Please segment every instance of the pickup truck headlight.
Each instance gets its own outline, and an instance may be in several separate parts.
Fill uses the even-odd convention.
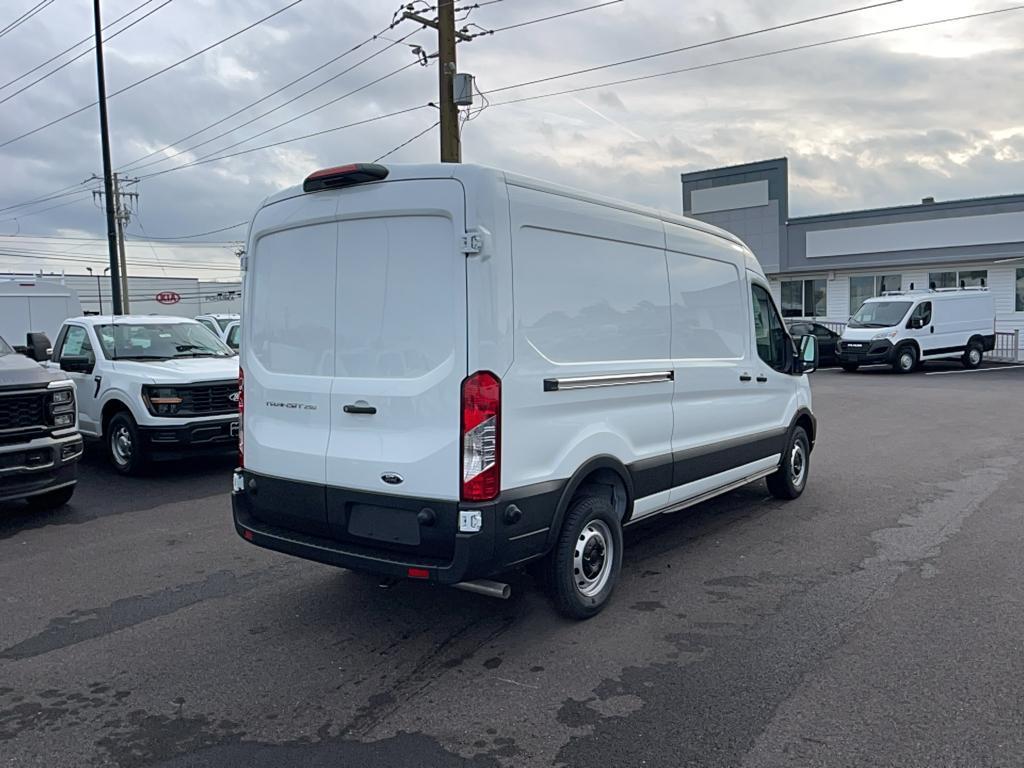
[[[159,416],[171,416],[177,413],[183,400],[179,392],[174,387],[158,386],[143,386],[143,397],[151,414]]]
[[[76,406],[73,388],[62,388],[50,391],[49,414],[50,422],[54,428],[66,428],[73,427],[76,422]]]

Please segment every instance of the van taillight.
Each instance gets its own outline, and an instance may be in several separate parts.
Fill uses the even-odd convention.
[[[239,446],[239,467],[244,468],[244,370],[239,366],[238,387],[238,400],[239,422],[238,436]]]
[[[463,381],[461,391],[462,395],[461,429],[463,449],[462,458],[462,483],[461,498],[465,501],[487,501],[496,498],[500,489],[500,379],[491,372],[484,371],[472,374]]]

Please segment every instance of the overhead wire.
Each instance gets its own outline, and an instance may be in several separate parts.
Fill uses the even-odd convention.
[[[293,0],[289,4],[275,11],[223,38],[181,59],[119,89],[107,95],[108,100],[155,78],[225,43],[288,10],[304,0]],[[99,101],[94,101],[62,116],[41,125],[31,130],[0,143],[1,148],[32,135],[88,110],[97,105]]]
[[[88,55],[96,49],[94,45],[71,59],[15,91],[0,99],[0,104],[4,103],[33,87],[82,58]],[[154,8],[139,18],[112,34],[103,41],[106,42],[139,23],[158,11],[174,0],[165,0],[160,5]]]
[[[2,90],[42,68],[70,52],[81,45],[94,39],[94,34],[89,34],[72,45],[43,62],[39,64],[0,86],[0,90]],[[145,0],[141,4],[130,10],[124,14],[103,26],[101,31],[105,31],[142,8],[156,1],[157,0]],[[114,35],[111,35],[103,40],[110,40]],[[87,52],[91,52],[95,46],[91,46]]]
[[[423,130],[407,140],[380,156],[373,160],[374,163],[378,162],[393,154],[403,148],[409,145],[436,127],[440,124],[440,120],[433,123]]]
[[[0,30],[0,38],[15,30],[19,26],[20,26],[45,9],[55,1],[53,0],[42,0],[37,4]]]
[[[493,107],[519,103],[637,82],[690,72],[704,70],[726,65],[762,59],[788,53],[813,49],[830,45],[932,26],[990,16],[998,14],[1024,10],[1024,4],[1005,8],[951,17],[840,37],[813,43],[803,44],[745,56],[738,57],[651,74],[600,83],[493,103]],[[487,93],[493,93],[497,90],[506,90],[531,84],[536,81],[494,89]]]
[[[129,168],[138,164],[154,155],[159,154],[203,133],[208,130],[235,117],[280,93],[351,54],[379,38],[386,32],[395,27],[400,22],[393,22],[378,33],[349,48],[340,54],[331,58],[287,83],[225,116],[193,132],[125,164],[122,168]],[[352,70],[355,67],[350,67],[321,84],[322,85]],[[292,102],[288,101],[278,107],[278,109]],[[357,66],[369,59],[365,59],[353,66]]]
[[[422,30],[422,26],[338,73],[309,88],[284,102],[236,126],[191,146],[148,162],[137,164],[127,169],[133,172],[160,164],[165,161],[189,152],[225,137],[287,106],[357,68],[364,63],[401,44],[408,38]],[[240,143],[251,140],[340,101],[419,63],[418,61],[413,61],[399,69],[333,99],[320,106],[302,113],[273,127],[257,133],[242,141],[222,148],[218,152],[232,148]]]
[[[598,9],[621,3],[624,0],[608,0],[601,3],[574,9],[559,13],[539,18],[492,29],[485,29],[484,31],[471,35],[473,38],[486,36],[500,32],[514,29],[569,16],[591,10]],[[465,10],[471,10],[479,5],[471,7]]]

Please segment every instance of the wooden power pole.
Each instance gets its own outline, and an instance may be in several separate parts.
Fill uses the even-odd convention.
[[[472,36],[455,29],[455,0],[439,0],[437,7],[437,20],[429,19],[410,11],[404,13],[402,18],[409,19],[438,31],[439,107],[440,117],[440,162],[461,163],[461,144],[459,128],[459,111],[454,99],[453,81],[457,72],[456,49],[457,40],[470,41]]]

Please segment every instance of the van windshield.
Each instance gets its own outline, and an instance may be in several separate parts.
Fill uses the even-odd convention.
[[[874,328],[890,327],[899,324],[903,319],[913,302],[901,301],[882,301],[878,302],[865,302],[849,322],[849,327]]]
[[[96,330],[106,358],[116,360],[163,360],[177,358],[210,357],[228,357],[237,354],[198,321],[177,323],[122,323],[97,326]]]

